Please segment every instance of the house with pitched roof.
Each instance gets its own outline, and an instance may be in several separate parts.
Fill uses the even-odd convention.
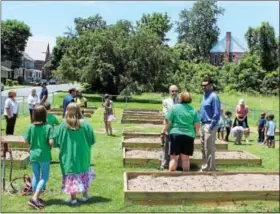
[[[237,64],[244,56],[247,50],[247,47],[240,41],[236,38],[231,35],[231,32],[227,32],[225,37],[214,45],[210,51],[210,63],[217,66],[221,66],[225,60],[226,61],[233,62]]]
[[[48,43],[42,41],[38,41],[29,39],[26,46],[25,51],[25,53],[35,60],[34,65],[34,69],[42,71],[42,78],[44,78],[49,79],[50,75],[50,72],[47,67],[46,64],[49,60],[51,55],[49,45]]]

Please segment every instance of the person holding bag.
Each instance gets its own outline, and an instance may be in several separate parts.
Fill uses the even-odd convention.
[[[103,104],[102,105],[104,108],[104,120],[106,132],[108,136],[113,136],[111,122],[116,120],[116,117],[114,116],[113,109],[113,103],[110,99],[108,94],[105,94],[104,98],[105,100]]]

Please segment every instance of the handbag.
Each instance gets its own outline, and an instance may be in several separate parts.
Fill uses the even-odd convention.
[[[113,115],[109,115],[108,120],[109,121],[116,121],[118,119]]]

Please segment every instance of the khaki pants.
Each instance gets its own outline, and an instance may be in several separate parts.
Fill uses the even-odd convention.
[[[169,167],[170,157],[169,153],[170,141],[169,135],[166,135],[165,140],[164,138],[164,143],[162,148],[161,161],[161,167],[166,168],[168,169]]]
[[[216,170],[215,159],[215,144],[217,128],[215,128],[211,130],[208,129],[209,124],[203,124],[201,125],[200,134],[201,145],[202,159],[202,171],[214,171]]]

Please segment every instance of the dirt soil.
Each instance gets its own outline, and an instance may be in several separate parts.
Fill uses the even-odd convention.
[[[143,150],[133,149],[126,152],[126,157],[133,158],[153,159],[156,159],[160,157],[160,151],[152,150]],[[230,151],[226,152],[216,151],[215,154],[215,158],[218,159],[255,159],[255,157],[254,157],[242,152]],[[202,155],[201,151],[194,151],[193,156],[189,157],[192,159],[202,159]]]
[[[140,137],[142,138],[133,138],[125,139],[125,142],[130,143],[161,143],[161,139],[158,137],[159,138],[155,138],[145,137],[146,138]]]
[[[251,154],[241,152],[231,151],[224,152],[220,151],[216,151],[215,154],[215,159],[255,159],[256,157],[249,155]],[[191,159],[201,159],[202,157],[202,153],[199,151],[195,151]]]
[[[24,143],[25,141],[23,136],[18,136],[11,135],[7,136],[2,136],[1,138],[1,142],[4,142],[11,143],[9,142],[14,143]]]
[[[166,191],[225,191],[240,190],[244,191],[255,190],[279,190],[279,175],[248,174],[238,174],[236,175],[221,175],[217,176],[207,175],[199,175],[177,176],[163,176],[157,177],[145,175],[139,176],[128,181],[128,190],[143,190]]]
[[[133,158],[150,159],[159,159],[160,157],[161,152],[160,151],[152,150],[142,150],[132,149],[134,150],[130,150],[126,151],[126,154],[125,154],[127,158]]]
[[[27,158],[28,156],[29,158],[29,153],[24,151],[20,151],[14,150],[16,151],[12,151],[12,156],[14,160],[23,160]],[[10,155],[8,152],[6,155],[6,159],[9,160],[11,159]]]
[[[141,136],[137,137],[134,137],[126,139],[125,138],[125,142],[130,143],[139,143],[137,142],[144,143],[161,143],[161,141],[160,137],[155,137],[145,136]],[[200,139],[195,139],[195,144],[200,144]],[[221,144],[224,142],[220,141],[217,141],[216,144]],[[157,135],[159,136],[159,134]]]

